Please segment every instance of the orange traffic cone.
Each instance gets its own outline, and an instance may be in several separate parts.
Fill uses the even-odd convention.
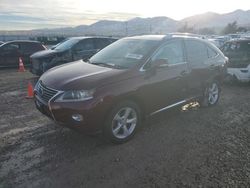
[[[34,96],[33,87],[30,81],[29,80],[28,86],[28,90],[27,94],[26,99],[32,99]]]
[[[25,72],[26,71],[24,66],[23,61],[21,57],[19,57],[19,68],[18,72]]]

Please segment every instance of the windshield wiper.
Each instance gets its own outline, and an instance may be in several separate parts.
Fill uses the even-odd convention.
[[[105,67],[116,68],[121,69],[125,67],[123,67],[115,64],[107,63],[93,63],[91,64],[103,66]]]

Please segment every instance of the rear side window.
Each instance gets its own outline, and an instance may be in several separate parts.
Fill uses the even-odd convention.
[[[241,51],[245,51],[246,53],[246,51],[250,52],[250,41],[248,42],[243,42],[238,44],[240,44],[239,49]]]
[[[31,54],[35,52],[40,51],[44,49],[41,44],[37,43],[23,43],[19,46],[21,46],[21,50],[22,52],[27,54]]]
[[[230,42],[224,45],[223,49],[221,49],[225,52],[244,52],[248,51],[249,53],[250,49],[250,41],[245,41],[243,42]]]
[[[185,43],[187,54],[187,58],[189,63],[194,66],[203,64],[205,60],[209,59],[208,58],[207,46],[203,43],[199,41],[191,40],[186,40]]]

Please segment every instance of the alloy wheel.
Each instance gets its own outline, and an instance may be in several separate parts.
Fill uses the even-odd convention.
[[[212,83],[208,89],[208,100],[209,104],[213,105],[214,104],[216,103],[219,97],[219,89],[217,84],[215,83],[213,83],[213,85]]]
[[[125,139],[133,133],[136,127],[138,119],[136,111],[133,108],[129,107],[125,107],[121,109],[115,114],[115,115],[112,121],[112,132],[115,137],[119,139]]]

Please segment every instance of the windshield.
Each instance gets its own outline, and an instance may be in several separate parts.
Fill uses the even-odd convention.
[[[159,42],[159,41],[150,40],[130,39],[122,39],[105,48],[91,58],[90,61],[93,64],[97,64],[105,66],[109,66],[117,68],[126,68],[124,69],[130,68],[142,61],[148,54]]]
[[[57,45],[56,46],[54,49],[54,50],[59,51],[64,51],[71,48],[73,46],[80,41],[78,40],[80,39],[72,38],[70,39],[69,39],[61,43],[60,43]]]

